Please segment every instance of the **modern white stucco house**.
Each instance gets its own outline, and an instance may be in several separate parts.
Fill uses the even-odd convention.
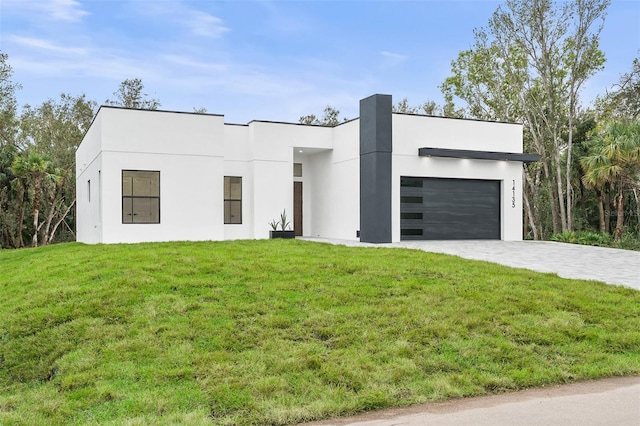
[[[225,123],[221,115],[101,107],[76,153],[77,181],[77,240],[86,243],[127,243],[153,241],[253,239],[269,238],[269,223],[285,209],[298,235],[375,242],[390,242],[405,239],[522,239],[522,162],[535,161],[537,156],[522,153],[522,125],[391,113],[391,95],[374,95],[361,101],[359,118],[331,127],[260,121],[241,125]]]

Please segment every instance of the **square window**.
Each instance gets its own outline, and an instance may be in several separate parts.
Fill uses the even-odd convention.
[[[140,171],[122,170],[122,223],[136,223],[155,224],[160,223],[160,171]]]

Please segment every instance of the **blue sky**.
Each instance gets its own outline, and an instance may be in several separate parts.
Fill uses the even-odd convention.
[[[321,114],[325,105],[332,105],[348,117],[358,116],[358,100],[374,93],[392,94],[395,102],[405,97],[414,105],[430,99],[440,103],[442,99],[438,87],[449,74],[451,60],[473,44],[473,29],[484,26],[500,2],[488,0],[357,1],[319,0],[314,1],[114,0],[0,0],[0,50],[8,54],[15,78],[24,88],[17,93],[19,103],[36,105],[63,92],[75,95],[83,93],[100,104],[110,97],[124,78],[142,78],[147,93],[160,100],[162,109],[192,111],[194,107],[204,107],[211,113],[224,114],[227,122],[242,123],[255,119],[297,121],[300,115],[312,113]],[[621,73],[628,71],[640,48],[640,0],[613,0],[601,37],[601,47],[607,58],[606,69],[590,80],[582,93],[587,103],[615,83]]]

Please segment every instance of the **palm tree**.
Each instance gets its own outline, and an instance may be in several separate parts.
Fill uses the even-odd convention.
[[[26,155],[19,155],[14,161],[11,168],[14,173],[18,178],[33,184],[33,232],[32,243],[34,247],[38,247],[39,214],[42,195],[43,185],[52,182],[57,182],[60,178],[58,171],[48,159],[35,152],[31,152]]]
[[[583,157],[580,161],[586,172],[582,179],[585,184],[596,189],[599,195],[599,206],[601,213],[601,231],[602,229],[602,198],[601,193],[604,186],[608,184],[612,187],[617,189],[617,218],[615,234],[615,239],[619,240],[622,235],[624,223],[624,211],[625,189],[632,189],[640,187],[640,122],[634,121],[632,122],[617,122],[609,123],[592,137],[589,155]]]

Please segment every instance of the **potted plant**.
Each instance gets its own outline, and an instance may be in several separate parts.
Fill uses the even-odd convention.
[[[270,238],[295,238],[295,231],[290,229],[290,223],[287,218],[286,210],[282,210],[284,211],[280,214],[280,220],[274,219],[269,224],[272,229],[270,232]],[[280,230],[277,230],[279,226]]]

